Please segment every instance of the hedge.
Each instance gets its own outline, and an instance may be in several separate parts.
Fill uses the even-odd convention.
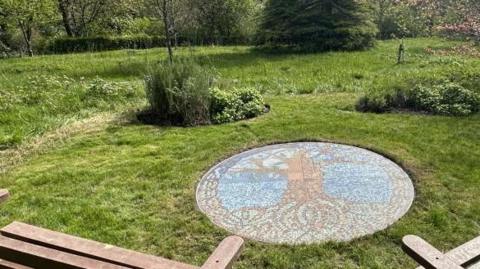
[[[66,53],[98,51],[125,49],[145,49],[165,46],[165,38],[161,36],[154,36],[140,35],[138,36],[132,36],[110,37],[106,36],[73,38],[69,37],[65,38],[59,38],[52,41],[45,47],[45,53]]]
[[[161,36],[135,35],[137,36],[107,36],[85,37],[79,37],[75,38],[71,37],[64,37],[55,39],[38,48],[39,52],[45,54],[55,54],[99,51],[125,49],[146,49],[165,46],[165,37]],[[192,45],[206,45],[212,43],[205,40],[196,38],[182,37],[178,37],[177,42],[181,45],[189,44]],[[228,39],[223,39],[217,43],[219,44],[226,45],[244,45],[250,42],[241,38],[232,37]]]

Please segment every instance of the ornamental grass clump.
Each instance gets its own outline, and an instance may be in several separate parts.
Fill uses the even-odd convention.
[[[227,89],[221,89],[215,85],[216,78],[208,68],[204,68],[190,60],[182,59],[171,63],[165,62],[151,68],[145,79],[146,94],[150,105],[149,110],[138,115],[140,121],[152,124],[168,124],[188,126],[203,125],[213,123],[218,124],[253,118],[265,112],[265,104],[259,91],[253,88]]]
[[[187,59],[181,59],[172,63],[166,62],[151,67],[145,79],[147,97],[150,105],[150,116],[155,118],[154,121],[158,122],[167,121],[173,124],[184,125],[200,125],[210,123],[209,106],[210,108],[210,88],[215,78],[210,71]]]

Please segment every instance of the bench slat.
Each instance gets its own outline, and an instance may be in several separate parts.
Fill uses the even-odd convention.
[[[430,268],[445,269],[463,269],[461,266],[453,261],[447,256],[432,246],[427,242],[421,238],[417,236],[412,235],[408,235],[403,238],[403,247],[406,253],[423,266]]]
[[[34,268],[30,267],[15,263],[2,259],[0,259],[0,269],[32,269]]]
[[[25,242],[2,236],[0,236],[0,258],[7,259],[13,263],[20,263],[26,266],[31,266],[36,268],[67,269],[87,268],[90,269],[129,269],[129,268],[104,262],[55,250]]]
[[[480,268],[480,237],[478,237],[452,250],[445,253],[445,255],[455,262],[464,266],[471,265],[471,261],[479,263],[474,266],[468,269],[473,269]],[[425,269],[421,266],[416,269]]]
[[[243,247],[244,241],[241,237],[235,236],[230,236],[223,240],[201,268],[202,269],[230,269],[233,263],[239,256],[241,252]]]
[[[0,233],[5,236],[15,239],[24,241],[61,251],[73,254],[95,259],[114,264],[136,268],[153,269],[198,269],[198,267],[174,261],[159,257],[144,254],[97,242],[53,231],[18,222],[13,223],[1,229]]]
[[[479,262],[480,258],[480,237],[478,237],[474,239],[446,253],[448,257],[463,265],[468,265],[473,261]]]

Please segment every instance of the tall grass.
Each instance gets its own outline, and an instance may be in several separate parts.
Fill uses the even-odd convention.
[[[252,50],[247,47],[213,47],[181,48],[176,51],[177,55],[192,58],[203,66],[213,66],[227,84],[237,88],[252,87],[267,95],[315,94],[333,92],[347,92],[362,93],[368,91],[375,91],[402,86],[407,80],[419,78],[435,80],[461,70],[475,74],[479,73],[480,63],[477,59],[460,56],[439,56],[429,53],[426,48],[439,49],[453,47],[459,43],[440,39],[410,39],[405,41],[407,52],[405,64],[396,65],[396,54],[399,42],[393,41],[379,42],[375,48],[368,51],[356,52],[342,52],[314,54],[266,54]],[[30,100],[35,95],[32,91],[35,77],[45,77],[66,78],[73,83],[59,87],[47,87],[37,90],[37,94],[42,96],[46,94],[54,98],[43,99],[39,97],[37,105],[23,101],[15,104],[14,108],[6,108],[5,102],[0,105],[0,144],[2,148],[14,146],[31,137],[42,133],[73,119],[83,118],[100,111],[123,110],[126,106],[139,108],[144,106],[143,78],[149,66],[166,58],[164,48],[145,50],[128,50],[78,54],[42,56],[31,58],[4,59],[0,60],[0,99],[12,98],[22,100],[20,88],[25,89]],[[132,96],[121,95],[124,102],[118,102],[118,99],[104,99],[101,105],[91,106],[80,97],[85,88],[81,85],[94,81],[97,77],[110,82],[114,81],[130,84],[136,94]],[[51,104],[52,109],[45,109],[46,104]]]

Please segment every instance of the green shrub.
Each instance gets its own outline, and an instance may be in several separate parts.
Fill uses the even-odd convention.
[[[168,121],[174,124],[187,125],[209,124],[210,120],[209,112],[210,104],[210,91],[214,78],[210,71],[203,68],[190,60],[180,59],[173,63],[164,62],[152,67],[145,79],[147,97],[153,113],[162,120]]]
[[[264,109],[264,101],[259,91],[253,88],[242,88],[236,90],[235,93],[238,96],[242,103],[242,106],[240,107],[241,115],[245,118],[252,118],[257,116],[263,113]]]
[[[457,84],[452,83],[448,83],[448,84],[437,86],[437,90],[441,93],[442,97],[440,103],[437,108],[435,112],[439,114],[454,115],[463,116],[471,114],[479,111],[480,107],[480,96],[474,92],[461,86]]]
[[[374,95],[370,96],[364,96],[359,99],[356,104],[356,110],[360,112],[368,112],[379,113],[383,113],[389,110],[389,108],[387,104],[385,96],[377,96]]]
[[[414,110],[431,112],[435,112],[436,110],[435,108],[441,103],[442,97],[441,92],[437,88],[433,88],[420,85],[414,88],[407,93],[408,97],[408,105],[412,107]]]
[[[416,87],[410,91],[409,96],[410,103],[415,110],[430,112],[435,114],[461,116],[465,116],[479,111],[480,101],[478,94],[459,85],[451,82],[446,83],[430,87],[420,86]]]
[[[396,109],[406,109],[414,111],[419,111],[442,115],[461,116],[466,116],[474,113],[480,111],[480,95],[458,84],[451,82],[446,82],[432,86],[418,85],[408,90],[398,89],[392,93],[388,93],[369,95],[360,98],[357,102],[356,109],[362,112],[371,112],[380,113]]]
[[[216,87],[211,90],[211,103],[210,112],[212,116],[212,121],[215,123],[225,123],[233,121],[240,119],[240,117],[238,109],[242,104],[239,98],[236,97],[233,93],[221,90]]]
[[[265,108],[263,99],[259,91],[253,88],[248,88],[234,89],[231,91],[223,91],[216,87],[211,90],[211,107],[210,111],[212,116],[212,122],[217,123],[226,123],[255,117],[263,113]]]

